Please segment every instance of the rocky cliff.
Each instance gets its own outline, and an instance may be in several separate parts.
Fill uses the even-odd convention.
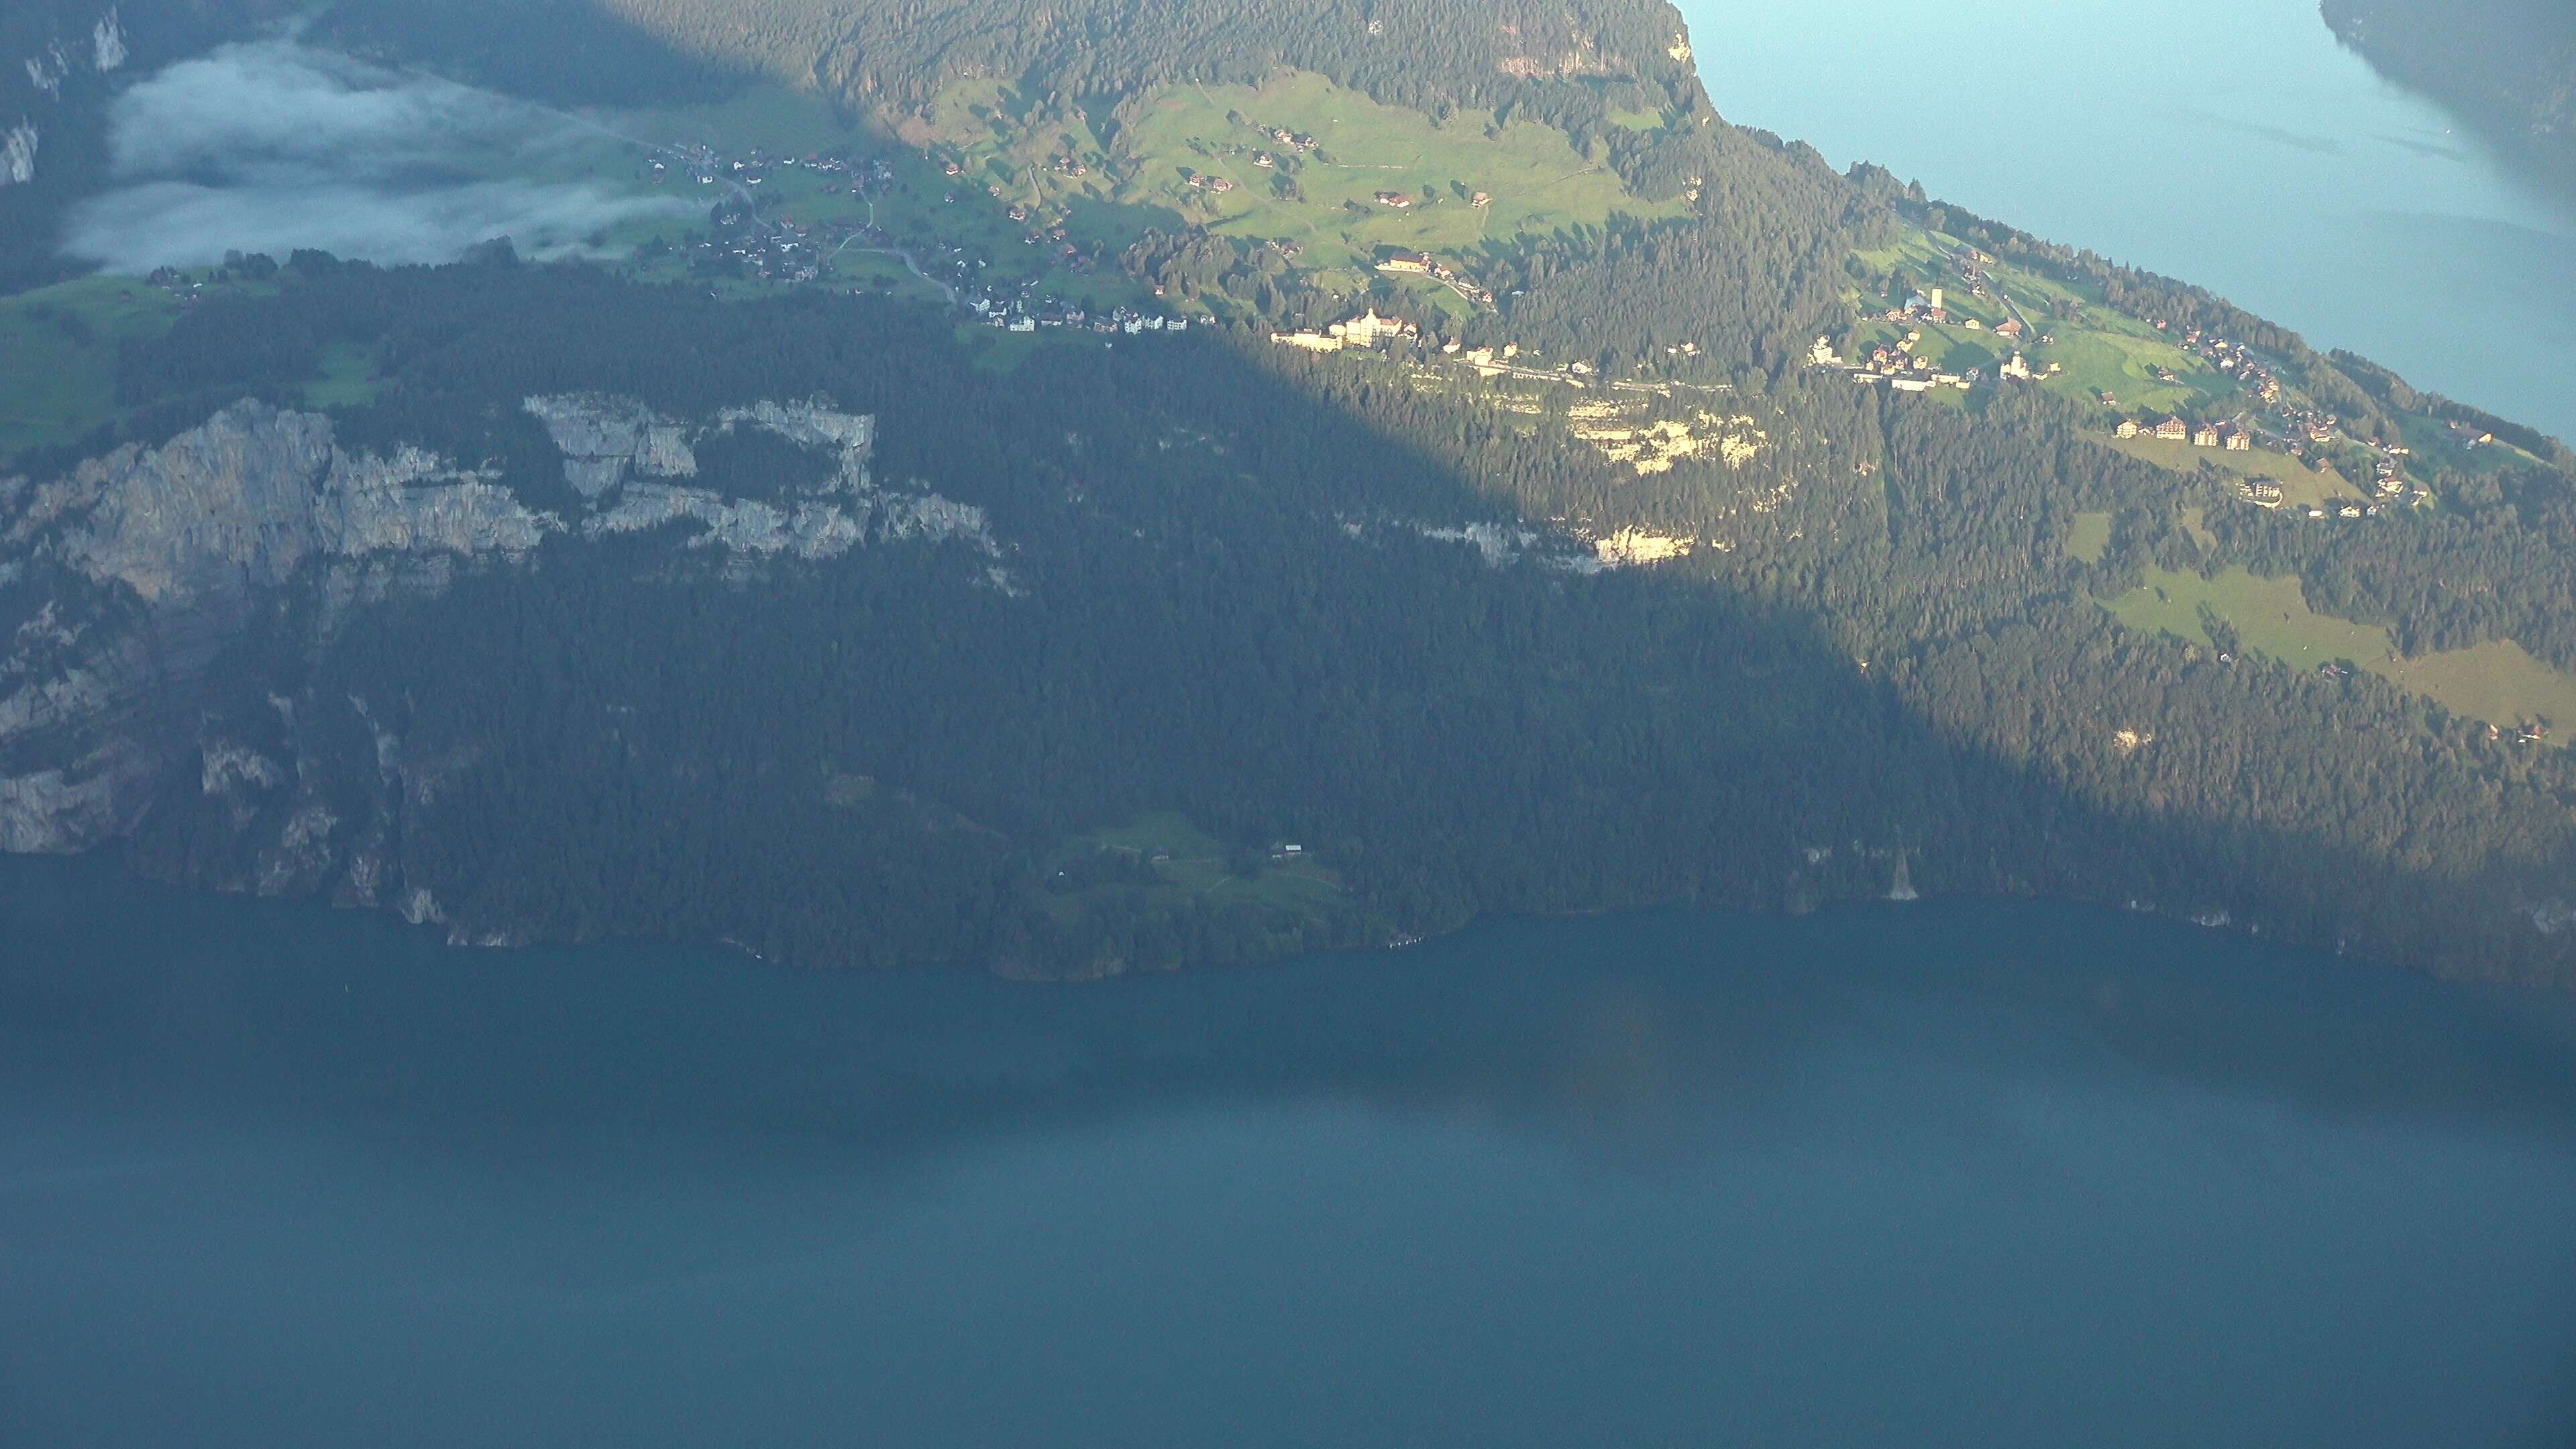
[[[583,501],[576,517],[531,507],[498,475],[407,445],[382,453],[342,445],[328,417],[244,401],[157,447],[127,446],[51,479],[0,478],[0,850],[80,852],[128,835],[183,796],[192,834],[190,873],[235,888],[393,906],[417,922],[439,918],[437,902],[405,885],[400,846],[406,817],[437,802],[440,777],[470,761],[409,758],[396,716],[362,699],[320,697],[274,661],[318,654],[353,608],[445,589],[460,569],[533,566],[546,548],[581,548],[613,535],[668,536],[671,568],[701,567],[711,553],[731,569],[833,557],[870,544],[951,543],[974,578],[1008,589],[1004,550],[981,510],[920,489],[880,489],[870,475],[874,422],[818,403],[758,403],[694,422],[666,418],[629,399],[591,395],[527,400],[562,450],[565,479]],[[701,482],[694,447],[744,431],[763,433],[811,456],[818,481],[754,499]]]

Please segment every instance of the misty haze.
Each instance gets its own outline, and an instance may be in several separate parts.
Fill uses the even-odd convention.
[[[73,209],[63,243],[71,255],[126,273],[211,264],[230,250],[284,255],[303,247],[388,263],[452,261],[477,243],[508,235],[525,255],[542,258],[603,255],[591,239],[624,221],[685,213],[683,204],[591,181],[538,179],[598,137],[580,121],[501,95],[419,73],[397,73],[287,39],[232,45],[169,67],[119,95],[109,114],[114,188]]]

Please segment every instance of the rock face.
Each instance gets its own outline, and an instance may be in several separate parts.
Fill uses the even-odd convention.
[[[783,404],[767,401],[719,412],[711,422],[693,427],[658,415],[632,400],[589,394],[527,398],[524,408],[542,423],[565,456],[565,481],[594,507],[579,527],[588,535],[643,532],[684,523],[699,528],[693,543],[756,556],[789,555],[810,561],[836,557],[870,541],[960,541],[995,559],[1001,555],[983,510],[929,493],[886,493],[876,488],[869,470],[876,436],[873,418],[838,412],[818,402]],[[784,500],[734,498],[687,482],[700,476],[696,447],[739,430],[767,433],[832,460],[835,468],[822,483]]]
[[[743,568],[778,559],[830,560],[872,543],[953,541],[971,550],[974,576],[1010,588],[984,511],[925,491],[883,491],[869,475],[875,422],[818,404],[754,403],[694,424],[666,418],[631,400],[589,395],[528,400],[563,452],[565,473],[584,503],[574,518],[528,506],[500,475],[405,445],[383,455],[340,445],[328,417],[244,401],[156,448],[125,446],[50,480],[0,479],[0,848],[16,853],[85,851],[180,813],[184,872],[209,884],[273,894],[319,894],[438,921],[439,904],[403,878],[405,823],[438,802],[441,782],[471,760],[407,760],[397,712],[258,679],[246,639],[278,658],[318,652],[352,612],[399,595],[440,591],[464,569],[521,566],[540,552],[610,535],[674,530],[673,567],[719,552]],[[821,479],[752,499],[704,486],[693,447],[747,428],[771,434],[811,456]]]
[[[0,187],[34,181],[40,135],[36,127],[30,123],[22,121],[0,136]]]
[[[111,8],[94,25],[92,33],[93,62],[96,70],[102,74],[115,71],[125,63],[129,56],[129,50],[118,10]]]
[[[420,449],[401,448],[391,459],[340,450],[326,417],[243,402],[156,450],[130,446],[80,465],[70,476],[39,488],[0,540],[12,549],[33,548],[101,585],[123,584],[146,604],[221,610],[239,607],[250,591],[282,586],[310,559],[380,552],[523,553],[563,527],[559,518],[529,510],[491,474],[463,471]]]
[[[659,478],[694,477],[698,467],[682,428],[633,401],[596,394],[530,398],[525,409],[542,422],[565,457],[565,478],[585,499],[595,500],[634,476]]]

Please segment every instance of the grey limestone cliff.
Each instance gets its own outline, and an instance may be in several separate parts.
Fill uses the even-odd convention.
[[[471,759],[409,760],[395,711],[243,676],[243,640],[291,618],[307,654],[321,649],[355,610],[446,588],[462,570],[520,566],[545,548],[670,529],[675,569],[714,552],[739,569],[777,560],[828,560],[872,544],[952,542],[965,548],[976,578],[1010,588],[985,512],[921,489],[883,490],[870,476],[875,421],[815,403],[758,402],[687,423],[626,399],[583,394],[527,400],[563,453],[565,476],[582,500],[575,517],[529,506],[500,474],[406,445],[381,453],[343,445],[328,416],[243,401],[157,447],[125,446],[51,479],[0,478],[0,850],[79,852],[136,832],[151,813],[183,799],[193,838],[231,842],[186,870],[215,884],[272,894],[321,894],[434,922],[439,903],[404,878],[404,822],[437,805],[442,783]],[[781,437],[822,464],[817,480],[758,497],[727,496],[702,480],[694,447],[745,428]]]

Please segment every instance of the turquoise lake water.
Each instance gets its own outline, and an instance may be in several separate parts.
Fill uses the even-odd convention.
[[[817,978],[676,950],[460,953],[378,918],[166,893],[94,864],[0,861],[0,1441],[13,1445],[1380,1444],[2551,1446],[2576,1442],[2576,1027],[2564,999],[2489,995],[2134,917],[2023,902],[1861,908],[1798,920],[1687,914],[1487,926],[1417,948],[1062,990],[955,975]]]
[[[1814,144],[1837,166],[1874,160],[1942,198],[2049,238],[2203,285],[2305,334],[2314,346],[2360,351],[2432,390],[2576,438],[2576,199],[2522,177],[2451,113],[2384,80],[2335,40],[2309,0],[1819,0],[1680,0],[1707,86],[1728,118]]]

